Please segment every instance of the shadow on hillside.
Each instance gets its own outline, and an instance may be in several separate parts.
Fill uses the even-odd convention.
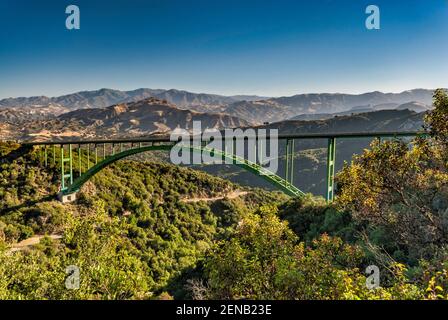
[[[56,199],[56,195],[49,195],[42,198],[35,200],[28,200],[21,204],[16,206],[8,207],[1,209],[0,210],[0,216],[10,212],[24,208],[33,206],[39,203],[47,202],[48,201],[54,200]]]
[[[25,155],[29,153],[33,148],[33,146],[27,145],[21,145],[20,147],[14,150],[13,150],[7,154],[0,156],[0,162],[6,162],[4,161],[12,162]]]
[[[168,292],[175,300],[182,299],[192,299],[191,293],[191,286],[195,286],[188,282],[194,279],[201,279],[203,272],[203,268],[202,261],[198,261],[196,267],[189,267],[185,269],[181,270],[180,274],[174,276],[168,280],[167,284],[156,293],[156,296],[164,292]]]

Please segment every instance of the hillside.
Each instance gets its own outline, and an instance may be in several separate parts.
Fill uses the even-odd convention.
[[[54,118],[60,115],[69,111],[69,109],[58,104],[49,103],[48,105],[30,106],[25,106],[10,108],[0,108],[0,122],[6,123],[15,124],[26,122],[34,120],[45,120]]]
[[[2,167],[0,178],[0,298],[40,299],[44,298],[71,299],[138,299],[155,297],[165,290],[177,297],[185,297],[185,280],[180,277],[192,277],[191,272],[214,243],[228,236],[244,214],[257,208],[264,203],[287,200],[285,196],[279,193],[270,194],[260,191],[240,192],[240,196],[232,196],[230,200],[224,196],[237,191],[238,186],[224,180],[200,172],[163,163],[126,161],[119,162],[96,175],[81,191],[78,202],[70,205],[63,205],[54,199],[59,183],[56,169],[40,167],[36,152],[26,153],[17,158],[8,156],[18,145],[0,143],[0,160]],[[67,290],[60,283],[59,273],[72,263],[81,267],[86,286],[77,291]],[[33,245],[15,245],[25,239],[40,239],[40,243]],[[213,202],[185,200],[198,198],[217,198]],[[30,263],[19,263],[21,259],[34,262],[38,269],[33,269]],[[47,285],[38,290],[31,289],[43,283]],[[39,268],[49,266],[45,273],[39,272]]]
[[[191,130],[193,121],[201,121],[203,131],[208,128],[219,129],[250,126],[250,122],[225,114],[211,114],[179,109],[175,106],[165,101],[152,98],[143,100],[115,105],[105,108],[98,108],[77,110],[62,114],[56,118],[43,121],[28,121],[24,127],[22,122],[8,122],[9,128],[4,131],[0,132],[0,139],[22,139],[33,140],[60,139],[70,137],[119,137],[148,135],[156,133],[167,133],[177,128]]]
[[[262,124],[266,122],[275,122],[284,120],[289,118],[296,113],[293,109],[280,104],[274,101],[268,100],[260,100],[258,101],[243,101],[235,102],[229,105],[223,109],[223,112],[258,124]]]
[[[400,105],[395,109],[399,110],[403,110],[407,109],[418,113],[428,111],[428,106],[420,102],[414,101],[410,101],[412,102],[405,103]]]
[[[396,131],[417,131],[422,129],[423,121],[423,114],[405,109],[403,110],[383,110],[371,112],[345,115],[337,115],[331,118],[322,120],[312,120],[308,121],[302,120],[294,120],[284,121],[268,125],[262,127],[269,128],[277,128],[279,132],[284,134],[289,133],[315,133],[348,132],[363,132]]]
[[[109,130],[113,128],[117,133],[124,132],[127,134],[147,134],[155,131],[160,132],[167,132],[173,130],[178,127],[191,130],[193,121],[201,121],[203,129],[211,128],[220,129],[232,127],[240,127],[249,126],[249,122],[224,114],[214,114],[200,113],[187,110],[180,110],[176,106],[165,101],[153,98],[149,98],[144,100],[122,104],[115,105],[107,108],[99,109],[88,109],[70,112],[59,116],[60,120],[77,121],[86,126],[95,126],[102,130]]]
[[[345,116],[378,111],[385,110],[408,110],[416,112],[416,113],[425,112],[431,109],[431,107],[419,102],[414,101],[402,104],[389,103],[372,106],[364,106],[354,107],[347,111],[332,113],[301,114],[287,120],[307,120],[305,121],[314,120],[324,120],[332,118],[338,116]]]
[[[333,113],[346,111],[354,107],[365,106],[372,106],[391,103],[400,104],[406,103],[412,101],[417,101],[426,105],[431,105],[433,90],[417,89],[406,91],[399,93],[391,93],[373,92],[361,94],[331,94],[327,93],[317,94],[302,94],[289,97],[271,98],[270,100],[285,106],[292,107],[298,114],[309,113]]]

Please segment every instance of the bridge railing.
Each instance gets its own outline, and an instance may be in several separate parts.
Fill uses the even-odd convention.
[[[426,136],[428,133],[424,131],[401,131],[397,132],[386,131],[382,132],[352,132],[320,133],[298,134],[280,134],[276,137],[280,140],[291,139],[308,139],[343,138],[384,138]],[[132,143],[138,144],[139,143],[148,143],[177,142],[172,140],[168,134],[163,136],[137,137],[131,138],[109,139],[82,139],[53,141],[20,141],[22,145],[40,146],[41,145],[65,145],[70,144],[75,145],[82,144],[109,144],[113,143],[117,144]],[[204,141],[208,142],[216,138],[204,136],[206,137],[202,137],[191,135],[192,140],[197,137]],[[238,136],[233,139],[246,139],[246,137],[238,137]],[[265,139],[271,139],[267,135]]]

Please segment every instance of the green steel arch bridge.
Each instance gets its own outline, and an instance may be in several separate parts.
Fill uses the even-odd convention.
[[[63,202],[70,202],[76,198],[76,194],[89,179],[104,168],[121,159],[144,152],[153,151],[170,151],[178,141],[171,141],[169,137],[151,137],[147,138],[117,139],[113,140],[84,140],[62,141],[28,142],[22,142],[21,145],[38,149],[41,161],[47,166],[51,163],[60,170],[60,188],[59,199]],[[293,184],[294,162],[294,143],[298,140],[313,140],[322,139],[327,140],[326,200],[330,203],[334,198],[334,188],[336,143],[337,139],[355,139],[368,138],[381,140],[383,138],[409,138],[417,136],[426,136],[426,132],[375,132],[373,133],[345,133],[323,134],[301,134],[279,135],[277,140],[285,142],[285,169],[284,176],[271,172],[256,162],[237,156],[235,143],[238,138],[233,137],[234,143],[230,151],[207,147],[208,141],[202,140],[200,146],[177,144],[180,148],[194,152],[208,152],[225,160],[227,164],[233,164],[259,176],[286,194],[293,197],[300,197],[305,194]],[[267,136],[264,140],[270,140]],[[73,168],[75,163],[77,168]]]

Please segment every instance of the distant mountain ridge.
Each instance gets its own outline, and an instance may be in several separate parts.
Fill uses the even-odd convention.
[[[141,100],[153,97],[173,103],[179,108],[203,112],[229,112],[235,107],[231,105],[241,101],[248,102],[250,107],[250,102],[261,101],[266,104],[281,106],[289,112],[293,112],[297,115],[303,113],[332,113],[344,111],[360,106],[370,106],[393,103],[400,104],[416,101],[431,106],[433,90],[425,89],[417,89],[405,91],[398,93],[383,93],[378,91],[360,94],[322,93],[308,94],[299,94],[294,96],[273,98],[245,95],[226,96],[222,95],[202,93],[194,93],[182,90],[172,89],[152,89],[144,88],[128,91],[104,89],[89,91],[83,91],[56,97],[37,96],[31,97],[8,98],[0,100],[0,107],[16,107],[58,104],[70,109],[99,108],[107,107],[115,104]]]
[[[144,88],[128,91],[123,91],[103,88],[103,89],[91,91],[83,91],[55,97],[38,96],[28,97],[8,98],[0,100],[0,107],[23,107],[45,105],[52,103],[61,105],[72,110],[91,108],[104,108],[116,104],[142,100],[151,97],[166,100],[180,108],[192,108],[199,107],[203,109],[208,106],[211,110],[215,110],[230,103],[242,100],[258,100],[265,97],[253,96],[225,96],[213,94],[197,93],[192,93],[187,91],[172,89],[167,90],[163,89],[150,89]]]
[[[261,124],[265,122],[277,122],[289,119],[298,119],[309,120],[329,118],[336,115],[366,112],[371,112],[379,110],[400,108],[405,109],[409,109],[418,112],[422,112],[431,108],[433,90],[417,89],[396,93],[388,93],[374,92],[357,95],[349,94],[330,94],[326,93],[318,94],[302,94],[289,97],[272,98],[263,100],[253,101],[240,101],[232,103],[221,111],[241,118],[247,120]]]
[[[432,100],[433,90],[421,89],[415,89],[396,93],[383,93],[378,91],[361,94],[330,94],[326,93],[316,94],[301,94],[289,97],[272,98],[268,101],[273,101],[285,106],[293,108],[300,113],[333,113],[345,111],[358,106],[372,106],[391,103],[400,104],[407,103],[413,101],[419,102],[428,105],[432,105]]]
[[[359,114],[364,113],[368,113],[383,110],[408,110],[416,112],[416,113],[425,112],[431,109],[432,107],[419,102],[412,101],[407,103],[401,104],[392,103],[382,104],[374,106],[363,106],[355,107],[347,111],[340,112],[336,113],[325,113],[305,114],[301,114],[297,116],[291,118],[288,120],[304,120],[308,121],[315,120],[323,120],[328,119],[336,117]]]
[[[423,119],[425,113],[417,113],[408,109],[403,110],[383,110],[371,112],[339,116],[328,119],[318,120],[289,120],[262,126],[268,128],[278,129],[280,134],[296,134],[319,133],[336,133],[359,132],[403,131],[422,131],[424,122]]]

